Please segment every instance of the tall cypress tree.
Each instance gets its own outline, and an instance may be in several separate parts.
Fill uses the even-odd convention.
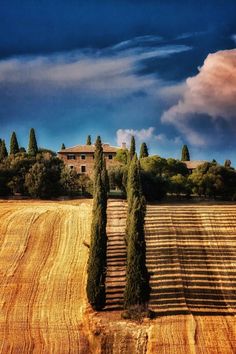
[[[91,135],[88,135],[87,138],[86,145],[91,145],[92,144],[91,141]]]
[[[19,146],[18,141],[16,135],[16,134],[17,133],[13,132],[11,137],[10,144],[10,154],[13,154],[14,155],[19,152]]]
[[[106,257],[107,238],[106,231],[106,224],[107,218],[106,214],[107,202],[107,189],[105,181],[106,172],[105,171],[106,168],[104,163],[102,143],[99,136],[96,141],[95,148],[94,175],[94,188],[93,209],[92,216],[91,235],[90,250],[88,264],[88,273],[87,286],[86,288],[88,300],[94,310],[101,310],[105,305],[105,279]]]
[[[143,194],[142,196],[140,174],[140,166],[136,154],[135,154],[130,164],[128,173],[127,192],[128,192],[127,197],[128,206],[126,234],[127,244],[127,258],[126,281],[126,285],[124,295],[124,307],[127,309],[131,308],[136,305],[143,305],[148,301],[149,293],[148,271],[145,264],[146,252],[144,229],[145,205]]]
[[[149,155],[148,149],[146,144],[147,143],[143,142],[140,149],[140,159],[146,157],[150,156]]]
[[[136,152],[136,148],[135,139],[133,135],[131,138],[130,150],[129,152],[130,162],[134,156]]]
[[[29,141],[28,150],[28,154],[32,155],[36,155],[38,152],[37,139],[36,141],[35,131],[32,127],[30,131]]]
[[[64,150],[66,148],[64,143],[62,143],[61,148],[61,150]]]
[[[0,161],[2,161],[8,156],[8,152],[6,147],[5,140],[3,140],[1,141],[0,152]]]
[[[189,151],[187,145],[183,145],[182,152],[181,161],[190,161],[190,156]]]

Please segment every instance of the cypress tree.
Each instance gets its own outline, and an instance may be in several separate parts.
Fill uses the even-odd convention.
[[[140,149],[140,159],[146,157],[150,156],[149,155],[147,146],[145,142],[143,142]]]
[[[145,204],[141,189],[140,170],[140,165],[136,153],[129,167],[127,186],[127,199],[128,203],[127,222],[126,232],[127,246],[127,258],[126,281],[126,285],[124,295],[124,307],[127,309],[131,308],[136,305],[144,305],[148,300],[149,293],[148,272],[145,264],[146,252],[144,230]]]
[[[32,155],[36,155],[38,152],[37,139],[36,141],[35,131],[32,127],[30,131],[29,141],[28,150],[28,154]]]
[[[190,161],[190,156],[189,151],[187,145],[183,145],[182,152],[181,161]]]
[[[8,152],[6,147],[5,140],[3,140],[1,141],[0,154],[0,161],[2,161],[8,156]]]
[[[101,310],[105,305],[105,279],[106,257],[106,250],[107,242],[106,227],[107,189],[105,181],[106,171],[105,173],[106,168],[103,157],[103,150],[100,137],[98,137],[96,141],[95,148],[94,175],[94,192],[92,216],[91,235],[90,250],[88,264],[88,273],[87,286],[86,288],[88,300],[94,310]]]
[[[62,150],[66,149],[64,142],[63,144],[62,142],[61,149]]]
[[[10,144],[10,154],[13,154],[14,155],[19,152],[19,145],[17,139],[16,134],[17,133],[13,132],[11,137]]]
[[[88,134],[87,139],[86,145],[91,145],[92,144],[91,141],[91,135],[89,135]]]
[[[134,156],[136,151],[136,147],[135,140],[134,136],[131,137],[130,151],[129,155],[131,161]]]

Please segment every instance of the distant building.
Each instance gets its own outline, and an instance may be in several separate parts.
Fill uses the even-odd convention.
[[[79,145],[72,147],[61,150],[58,153],[58,157],[62,159],[66,165],[72,169],[76,169],[77,173],[84,174],[91,176],[93,175],[94,159],[95,145]],[[118,147],[111,146],[108,144],[103,144],[103,149],[104,155],[106,162],[107,167],[112,166],[119,165],[119,162],[115,160],[116,153],[120,148]],[[124,149],[127,147],[123,143],[121,148]]]
[[[208,161],[200,160],[194,160],[190,161],[183,161],[181,162],[185,163],[189,171],[189,173],[191,173],[197,168],[201,165],[207,162]]]

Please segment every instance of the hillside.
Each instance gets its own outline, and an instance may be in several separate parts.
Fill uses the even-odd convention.
[[[0,282],[1,315],[0,320],[0,353],[78,353],[83,347],[86,341],[80,330],[80,326],[86,305],[85,287],[86,271],[86,265],[88,250],[83,244],[83,240],[89,241],[91,210],[89,201],[77,206],[46,202],[2,202],[0,206],[0,269],[1,273]]]
[[[83,241],[89,242],[91,215],[91,200],[70,202],[51,202],[33,201],[19,202],[0,202],[0,297],[1,301],[0,322],[0,353],[113,353],[117,354],[148,353],[223,353],[230,354],[235,352],[236,344],[236,322],[235,318],[236,296],[235,288],[236,284],[236,206],[232,205],[176,205],[148,205],[145,226],[147,249],[147,261],[152,289],[150,301],[150,307],[158,314],[155,320],[145,320],[142,324],[121,320],[122,296],[125,280],[125,247],[124,240],[126,204],[122,201],[108,201],[108,265],[106,288],[108,301],[106,310],[101,313],[93,313],[87,305],[85,291],[88,250]]]

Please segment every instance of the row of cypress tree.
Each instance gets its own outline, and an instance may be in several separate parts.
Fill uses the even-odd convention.
[[[145,201],[142,192],[140,174],[140,166],[135,149],[135,140],[132,136],[129,154],[129,166],[127,180],[127,199],[128,205],[126,235],[127,254],[126,285],[124,295],[124,309],[131,309],[136,306],[142,306],[147,303],[149,295],[149,287],[148,274],[146,266],[146,251],[144,231]],[[94,310],[101,310],[105,305],[106,300],[105,295],[106,258],[107,244],[106,226],[107,218],[106,212],[107,206],[107,192],[108,180],[102,145],[100,137],[98,137],[95,146],[94,177],[94,190],[90,246],[88,265],[88,276],[86,289],[88,300]]]
[[[38,151],[38,147],[34,129],[32,128],[31,128],[29,137],[28,152],[29,155],[36,155]],[[27,151],[23,148],[21,147],[20,149],[18,142],[17,137],[15,132],[13,132],[11,136],[10,143],[10,155],[14,155],[20,152],[25,152]],[[1,140],[0,138],[0,161],[1,161],[8,156],[8,149],[7,151],[5,140]]]

